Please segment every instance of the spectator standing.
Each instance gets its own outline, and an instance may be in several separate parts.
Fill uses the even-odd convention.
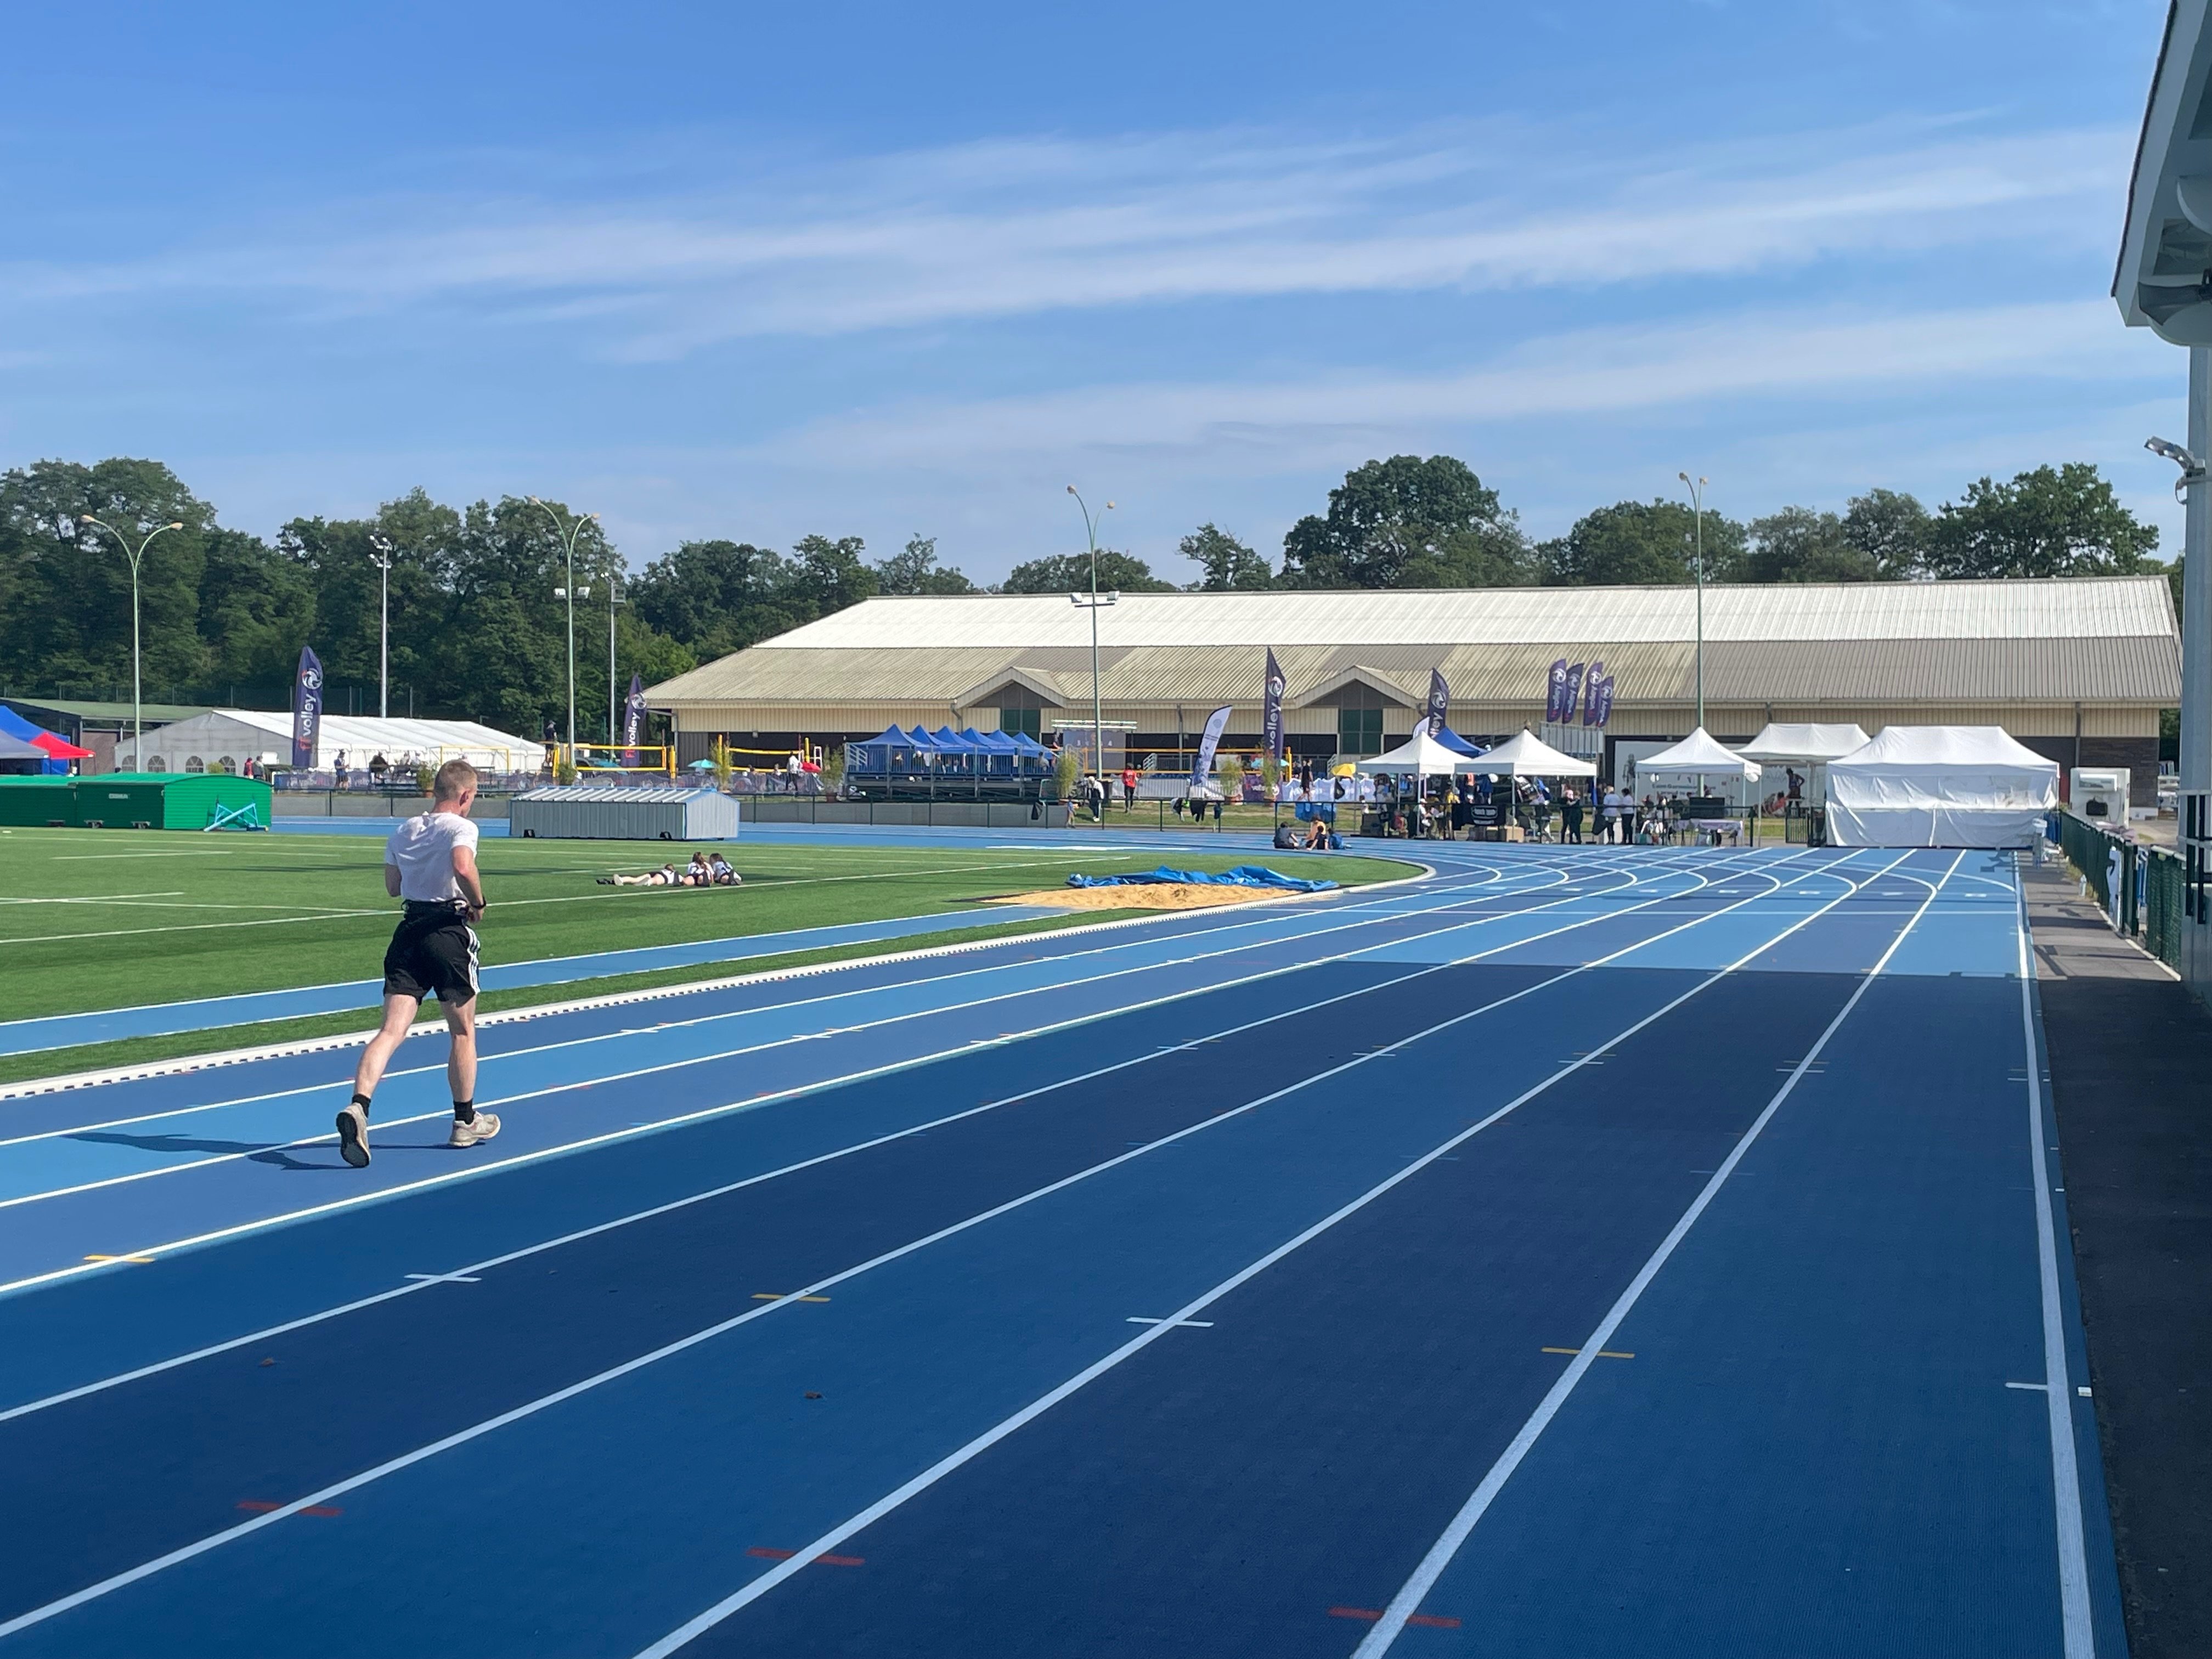
[[[1137,796],[1139,777],[1138,770],[1133,767],[1125,767],[1121,774],[1121,782],[1125,797],[1125,811],[1133,812]]]
[[[1577,791],[1571,784],[1563,789],[1561,799],[1561,814],[1564,842],[1577,845],[1583,844],[1583,805]]]
[[[336,756],[333,768],[334,788],[343,791],[347,787],[349,771],[347,751],[340,748]]]

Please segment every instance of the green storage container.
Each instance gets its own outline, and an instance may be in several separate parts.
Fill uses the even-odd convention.
[[[43,826],[54,823],[68,823],[75,821],[73,787],[79,780],[70,776],[25,775],[0,775],[0,826]]]
[[[266,782],[224,774],[157,774],[130,773],[74,779],[75,823],[125,829],[137,825],[171,830],[204,830],[221,813],[251,808],[252,822],[266,830],[271,823],[273,791]]]

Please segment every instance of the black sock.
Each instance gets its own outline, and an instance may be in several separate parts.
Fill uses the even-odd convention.
[[[371,1097],[368,1095],[357,1091],[353,1094],[351,1103],[360,1107],[365,1118],[371,1106]]]
[[[473,1122],[476,1115],[472,1101],[453,1103],[453,1111],[456,1121],[464,1124]]]

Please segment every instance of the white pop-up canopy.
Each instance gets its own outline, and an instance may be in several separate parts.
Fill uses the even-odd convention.
[[[1738,751],[1747,758],[1766,763],[1816,765],[1832,761],[1863,747],[1869,740],[1866,733],[1856,724],[1785,724],[1771,722]]]
[[[1358,771],[1370,774],[1445,775],[1485,769],[1475,765],[1466,754],[1449,747],[1429,734],[1425,722],[1401,746],[1379,755],[1355,762]]]
[[[1549,745],[1524,728],[1520,733],[1471,760],[1462,757],[1458,763],[1460,771],[1483,775],[1594,778],[1598,769],[1592,763],[1577,758]]]
[[[1827,836],[1838,846],[1988,848],[2032,846],[2041,836],[2045,815],[2057,804],[2057,764],[2024,747],[1999,726],[1890,726],[1858,750],[1828,763]]]
[[[1700,726],[1689,737],[1667,749],[1638,759],[1635,763],[1638,778],[1738,778],[1756,781],[1763,769],[1756,763],[1725,748]]]

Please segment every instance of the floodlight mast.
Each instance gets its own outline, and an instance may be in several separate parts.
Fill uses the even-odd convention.
[[[1705,726],[1703,623],[1702,491],[1710,480],[1702,476],[1692,481],[1686,471],[1678,471],[1678,477],[1687,488],[1693,503],[1695,549],[1696,612],[1696,725],[1700,730]]]
[[[534,496],[527,498],[529,504],[538,506],[552,519],[563,542],[568,580],[567,587],[556,590],[556,597],[567,600],[568,645],[568,717],[567,735],[570,765],[574,764],[575,742],[575,637],[574,604],[578,592],[574,579],[574,558],[575,544],[585,524],[598,522],[599,515],[595,513],[580,516],[571,524],[565,524],[560,514],[546,502]]]
[[[1087,600],[1081,593],[1071,593],[1071,602],[1091,612],[1091,655],[1094,724],[1093,769],[1103,787],[1105,782],[1103,743],[1103,721],[1099,654],[1098,611],[1101,607],[1118,604],[1118,589],[1102,599],[1098,590],[1097,521],[1074,485],[1066,485],[1066,493],[1077,499],[1085,523],[1089,550],[1091,584]],[[1109,500],[1099,514],[1115,509],[1115,503]]]
[[[2154,435],[2145,441],[2145,449],[2177,465],[2181,470],[2181,476],[2175,481],[2174,492],[2177,501],[2186,504],[2188,499],[2186,492],[2192,486],[2204,482],[2206,477],[2206,463],[2183,447]]]
[[[380,532],[374,532],[368,538],[373,551],[372,561],[380,572],[380,719],[388,719],[389,618],[388,602],[388,586],[394,550],[392,541]]]
[[[141,563],[147,547],[155,537],[167,531],[180,531],[185,527],[181,522],[172,522],[157,526],[142,538],[135,549],[120,531],[90,514],[80,514],[80,522],[107,531],[123,549],[129,561],[132,586],[132,635],[134,769],[143,771],[140,586]]]

